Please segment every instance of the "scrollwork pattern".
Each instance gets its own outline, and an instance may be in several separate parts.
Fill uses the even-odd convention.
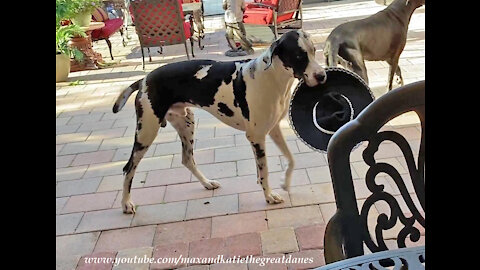
[[[398,234],[397,239],[397,244],[399,248],[406,247],[406,238],[409,237],[412,242],[417,242],[420,238],[420,231],[414,226],[415,220],[425,228],[425,219],[415,205],[400,174],[395,167],[389,164],[375,161],[374,155],[378,150],[380,144],[384,141],[388,140],[393,142],[401,149],[408,167],[408,169],[416,194],[424,194],[424,172],[423,168],[417,168],[415,162],[413,154],[409,144],[403,136],[393,131],[384,131],[378,133],[369,139],[369,143],[363,154],[363,158],[369,167],[366,176],[366,185],[372,194],[367,198],[362,207],[360,217],[364,231],[364,241],[368,248],[373,252],[383,251],[388,249],[383,238],[383,232],[393,228],[399,220],[403,227]],[[384,185],[375,183],[376,177],[379,173],[384,173],[390,176],[394,181],[405,203],[412,214],[412,217],[407,217],[403,212],[395,197],[388,193],[384,189]],[[378,216],[375,228],[375,244],[368,229],[368,214],[372,206],[378,201],[384,201],[390,209],[390,215],[383,213]],[[424,207],[424,195],[417,196],[423,209]],[[419,160],[419,165],[423,167],[424,163],[424,155],[422,155],[422,160]],[[422,138],[422,145],[424,141]]]

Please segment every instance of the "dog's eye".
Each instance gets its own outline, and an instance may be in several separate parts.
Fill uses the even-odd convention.
[[[296,56],[297,61],[298,60],[303,59],[303,55],[301,54],[300,54]]]

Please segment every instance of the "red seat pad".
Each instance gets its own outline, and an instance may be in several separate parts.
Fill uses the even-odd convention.
[[[265,8],[260,8],[256,7],[258,8],[247,8],[244,14],[243,21],[248,24],[272,24],[273,22],[273,10]],[[277,23],[280,22],[293,18],[294,12],[291,13],[284,14],[282,15],[277,17]]]
[[[190,22],[184,22],[184,24],[185,38],[187,39],[191,37],[191,33],[190,31],[191,27]]]
[[[101,39],[108,38],[120,29],[123,25],[123,20],[120,18],[116,18],[104,21],[105,25],[103,28],[94,30],[92,32],[92,39],[96,40]]]

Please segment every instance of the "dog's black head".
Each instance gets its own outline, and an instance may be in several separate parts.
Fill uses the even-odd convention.
[[[281,65],[296,78],[304,80],[308,86],[315,86],[320,83],[324,83],[326,79],[326,75],[325,71],[315,59],[315,48],[308,34],[300,29],[296,31],[290,31],[286,33],[272,44],[266,57],[267,67],[275,63],[275,59],[280,59],[277,64]]]

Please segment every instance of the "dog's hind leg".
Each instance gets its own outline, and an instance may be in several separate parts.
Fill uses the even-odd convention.
[[[399,74],[403,84],[403,78],[401,77],[401,73],[400,69],[398,65],[398,58],[395,58],[395,59],[388,61],[386,61],[390,64],[388,82],[388,91],[392,90],[393,83],[393,79],[395,74]]]
[[[288,191],[290,187],[292,174],[294,169],[295,163],[293,156],[288,148],[280,127],[279,123],[270,131],[269,135],[285,157],[287,158],[288,162],[288,166],[286,172],[284,181],[281,185],[281,186],[284,190]]]
[[[339,61],[338,60],[338,55],[339,45],[335,42],[327,39],[327,41],[325,43],[324,52],[325,62],[328,67],[336,67]]]
[[[156,137],[160,124],[159,118],[154,113],[151,107],[146,94],[139,93],[135,102],[137,117],[137,123],[134,143],[131,155],[123,170],[125,176],[124,180],[122,201],[123,213],[135,213],[135,206],[131,199],[130,192],[133,178],[137,167],[139,163]]]
[[[194,138],[194,131],[195,127],[194,116],[193,112],[189,108],[185,108],[186,115],[180,115],[175,112],[167,112],[166,118],[170,123],[177,131],[182,143],[182,164],[191,171],[193,175],[197,178],[206,189],[215,189],[220,187],[220,182],[213,180],[208,180],[198,169],[195,162],[193,154]],[[176,109],[177,112],[182,110],[180,109]]]
[[[368,79],[367,70],[365,65],[364,60],[359,50],[350,48],[345,48],[342,52],[342,53],[341,57],[346,61],[350,62],[352,71],[359,75],[366,83],[368,86]]]
[[[405,85],[404,84],[404,81],[402,76],[400,66],[397,65],[397,68],[395,74],[397,77],[396,83],[401,86]]]
[[[403,78],[401,72],[401,70],[398,64],[398,59],[396,60],[388,60],[387,63],[389,63],[390,67],[389,74],[389,86],[388,90],[390,91],[391,90],[393,85],[393,80],[395,74],[396,76],[396,83],[401,86],[405,85],[404,84]],[[393,75],[392,70],[395,70],[394,74]],[[394,69],[394,65],[396,65],[396,68]]]
[[[277,193],[271,190],[268,180],[268,169],[267,158],[265,152],[265,135],[259,135],[252,132],[247,131],[246,135],[251,144],[256,161],[257,169],[257,180],[261,185],[263,189],[264,195],[267,203],[271,204],[275,204],[280,203],[284,201],[282,197]]]

